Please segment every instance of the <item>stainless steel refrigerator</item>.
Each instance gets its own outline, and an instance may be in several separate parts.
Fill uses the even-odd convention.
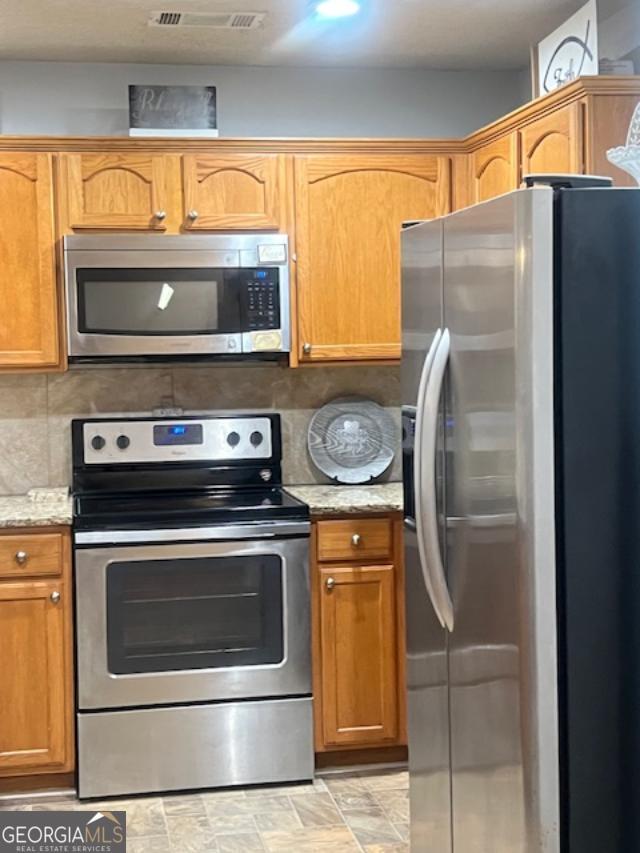
[[[583,187],[543,186],[520,190],[440,219],[407,227],[403,232],[403,357],[402,361],[411,841],[414,853],[638,853],[640,840],[640,190],[593,187],[583,180]]]

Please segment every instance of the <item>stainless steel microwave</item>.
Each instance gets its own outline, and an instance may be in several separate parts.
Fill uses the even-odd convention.
[[[75,235],[64,238],[64,253],[69,361],[74,362],[163,361],[177,359],[196,360],[214,357],[276,359],[290,352],[290,322],[288,237],[281,234],[229,234],[205,235]]]

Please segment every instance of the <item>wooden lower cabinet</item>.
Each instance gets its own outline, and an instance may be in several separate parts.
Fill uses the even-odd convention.
[[[406,743],[404,661],[404,580],[401,556],[401,522],[389,518],[361,519],[353,518],[327,520],[314,524],[312,571],[313,598],[315,742],[316,752],[400,746]],[[334,552],[330,546],[344,533],[345,527],[356,530],[360,527],[365,533],[352,535],[366,537],[393,527],[394,545],[387,562],[359,559],[357,555],[335,561],[327,560]]]
[[[72,770],[74,764],[73,719],[72,620],[72,596],[70,570],[70,545],[68,532],[46,533],[12,531],[11,535],[0,535],[0,574],[7,578],[15,565],[23,572],[0,582],[0,648],[2,652],[2,686],[0,706],[0,777],[21,777],[36,774],[58,774]],[[30,565],[30,554],[34,555],[33,571]],[[58,576],[42,578],[44,573]],[[45,549],[53,556],[46,559]]]

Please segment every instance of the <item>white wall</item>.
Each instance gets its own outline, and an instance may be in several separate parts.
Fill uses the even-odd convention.
[[[211,84],[218,85],[219,129],[223,136],[368,136],[431,137],[464,135],[522,104],[522,78],[518,72],[465,72],[393,69],[332,69],[102,64],[0,61],[0,133],[8,134],[126,135],[128,131],[127,84],[134,83]]]

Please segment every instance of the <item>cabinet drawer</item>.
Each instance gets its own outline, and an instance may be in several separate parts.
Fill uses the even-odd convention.
[[[345,560],[382,559],[390,556],[392,548],[392,538],[391,521],[387,519],[354,519],[319,521],[317,525],[318,559],[322,561]]]
[[[44,533],[42,534],[16,534],[0,536],[0,577],[9,577],[14,578],[22,576],[27,577],[37,575],[59,575],[62,571],[62,535],[58,533]]]

